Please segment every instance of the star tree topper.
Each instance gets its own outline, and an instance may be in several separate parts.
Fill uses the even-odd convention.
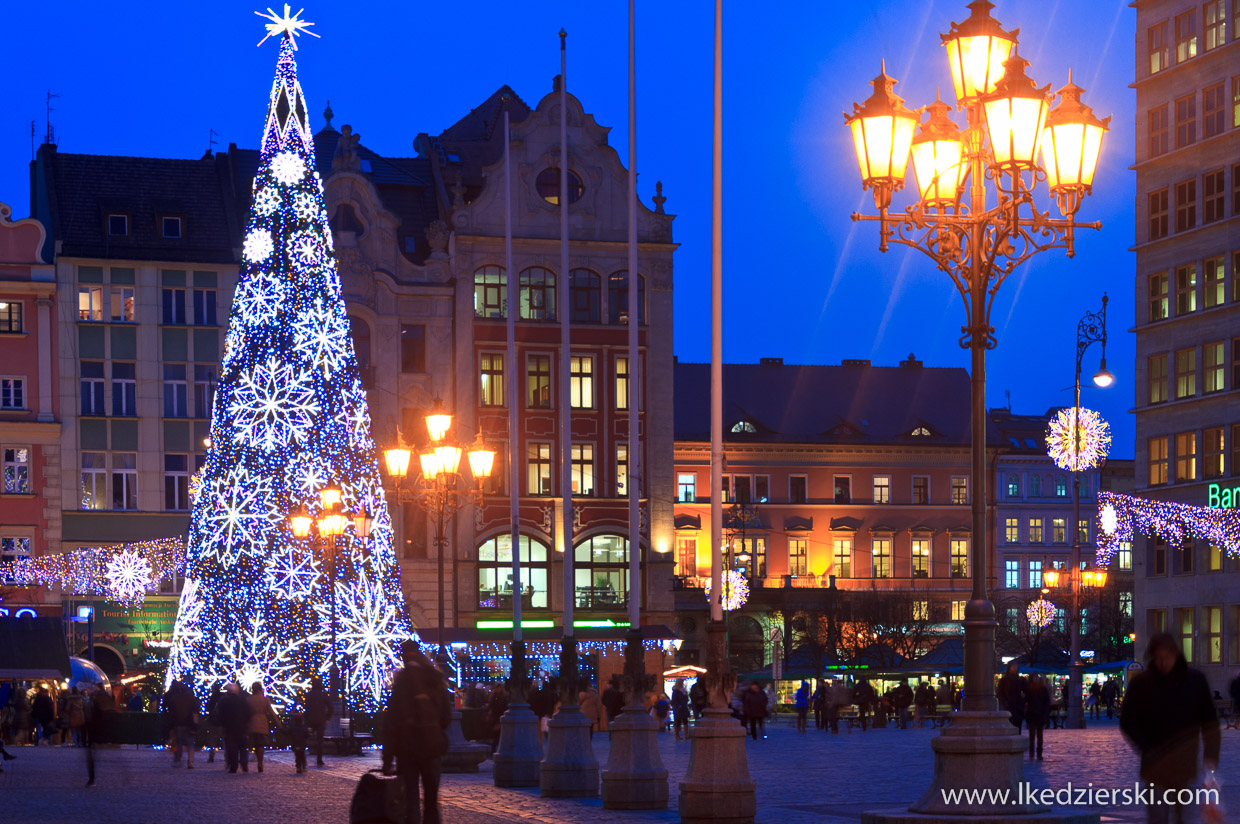
[[[274,10],[268,7],[266,14],[255,10],[255,14],[272,22],[264,24],[267,33],[257,46],[261,46],[267,39],[273,36],[287,35],[292,43],[294,49],[297,50],[296,35],[307,34],[319,38],[319,34],[309,31],[308,27],[315,24],[299,19],[304,7],[290,17],[290,4],[284,4],[283,16],[279,16]]]

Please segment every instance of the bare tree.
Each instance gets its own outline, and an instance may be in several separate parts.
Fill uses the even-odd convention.
[[[846,616],[840,627],[840,649],[852,658],[869,649],[876,656],[881,667],[894,667],[901,658],[915,658],[929,645],[931,622],[929,613],[918,614],[911,602],[893,593],[870,590],[850,591],[846,599]]]

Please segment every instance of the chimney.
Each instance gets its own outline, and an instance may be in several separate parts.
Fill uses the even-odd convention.
[[[900,361],[900,366],[910,368],[922,368],[922,362],[917,359],[914,354],[910,352],[908,359]]]
[[[842,366],[847,367],[869,367],[872,362],[868,359],[844,359],[842,362]]]
[[[783,358],[779,357],[764,357],[760,359],[760,365],[765,366],[783,366]]]

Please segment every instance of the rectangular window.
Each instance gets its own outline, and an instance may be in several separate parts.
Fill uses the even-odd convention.
[[[194,316],[194,324],[200,326],[217,326],[217,291],[213,289],[194,289],[193,294]]]
[[[950,544],[951,578],[969,578],[969,564],[968,553],[969,543],[967,539],[952,538]]]
[[[1019,536],[1019,518],[1013,517],[1009,517],[1005,519],[1005,542],[1011,544],[1018,543],[1020,539]]]
[[[873,476],[873,502],[877,504],[885,504],[890,503],[890,496],[891,476]]]
[[[0,305],[0,334],[11,333],[22,333],[24,328],[22,322],[23,302],[15,300],[9,300]]]
[[[963,621],[965,618],[965,610],[967,602],[963,600],[953,600],[951,603],[951,621]]]
[[[1198,52],[1198,39],[1196,25],[1196,9],[1175,16],[1176,63],[1182,63],[1196,56]]]
[[[1240,74],[1231,79],[1232,99],[1231,107],[1232,109],[1232,115],[1231,119],[1233,128],[1240,128]],[[1240,3],[1235,7],[1240,10]],[[1240,37],[1240,32],[1238,32],[1236,37]]]
[[[1051,518],[1051,542],[1061,544],[1066,542],[1066,518]]]
[[[0,538],[0,564],[10,564],[14,562],[31,558],[31,538],[11,536]],[[8,577],[0,577],[0,583],[13,584],[17,583],[15,579]]]
[[[112,510],[136,510],[137,487],[136,453],[124,452],[113,452],[112,457]]]
[[[1080,519],[1078,522],[1078,541],[1083,545],[1089,543],[1089,521],[1086,519]]]
[[[1214,258],[1206,259],[1204,263],[1204,307],[1208,309],[1222,305],[1225,301],[1225,282],[1224,259],[1221,255]]]
[[[1203,344],[1203,394],[1222,391],[1226,388],[1225,383],[1225,345],[1223,341]]]
[[[188,468],[188,454],[164,454],[164,477],[165,511],[180,511],[189,509],[188,488],[189,473]]]
[[[834,538],[833,543],[833,574],[838,578],[851,578],[852,538]]]
[[[735,501],[744,504],[749,504],[752,500],[752,481],[751,476],[743,475],[733,476],[733,489],[735,497]]]
[[[504,355],[499,353],[485,353],[480,354],[480,378],[479,401],[481,407],[505,407],[504,378]]]
[[[1028,589],[1041,589],[1043,586],[1043,560],[1030,560],[1028,563]]]
[[[1032,498],[1041,497],[1041,476],[1035,473],[1030,475],[1029,484],[1029,496]]]
[[[1181,149],[1193,144],[1196,139],[1196,120],[1195,93],[1175,101],[1176,121],[1176,148]]]
[[[1147,374],[1149,394],[1149,404],[1155,404],[1162,403],[1168,400],[1168,355],[1164,354],[1148,358]]]
[[[485,266],[476,272],[474,278],[474,295],[475,315],[480,318],[502,319],[506,317],[506,275],[502,268],[495,266]]]
[[[98,452],[82,451],[81,456],[81,501],[80,508],[86,510],[98,510],[107,508],[106,482],[106,453]]]
[[[769,475],[757,475],[754,477],[755,485],[755,503],[766,503],[770,501],[770,484]]]
[[[1055,477],[1055,486],[1056,490],[1055,493],[1057,497],[1067,497],[1067,479],[1062,475],[1060,475]]]
[[[1203,225],[1220,220],[1224,217],[1225,195],[1224,170],[1220,169],[1203,174]]]
[[[1020,476],[1017,474],[1009,473],[1007,476],[1007,498],[1016,498],[1020,496]]]
[[[872,540],[872,565],[874,578],[889,578],[891,574],[891,540],[887,538],[877,538]]]
[[[912,504],[929,504],[929,484],[930,480],[928,476],[913,476],[912,481]]]
[[[178,325],[186,323],[185,310],[185,288],[162,288],[162,323],[168,325]]]
[[[78,319],[84,321],[101,321],[103,317],[103,286],[80,286],[78,290]]]
[[[925,600],[913,600],[911,614],[913,622],[930,621],[930,614],[929,601]]]
[[[81,414],[85,416],[105,415],[104,398],[104,365],[102,361],[82,361],[80,366],[81,372],[80,386],[81,398]]]
[[[1130,542],[1126,541],[1120,541],[1115,557],[1119,570],[1132,570],[1132,547]]]
[[[7,494],[27,494],[31,493],[30,482],[30,449],[26,447],[4,447],[2,451],[3,455],[3,491]]]
[[[1028,522],[1029,534],[1029,541],[1032,543],[1043,543],[1043,518],[1038,518],[1030,518]]]
[[[573,496],[592,497],[595,492],[595,480],[594,449],[592,444],[571,444],[571,479]]]
[[[1204,611],[1204,624],[1205,634],[1204,663],[1211,664],[1222,664],[1222,608],[1218,606],[1205,606]]]
[[[961,505],[968,504],[968,481],[966,477],[958,476],[951,477],[951,500],[953,504]]]
[[[625,357],[616,357],[615,386],[616,410],[623,411],[629,409],[629,359]]]
[[[1148,114],[1148,127],[1149,157],[1153,158],[1169,152],[1169,107],[1167,103],[1151,109]]]
[[[109,214],[107,218],[108,235],[113,236],[124,236],[128,235],[128,216],[121,214]]]
[[[1222,477],[1224,473],[1224,431],[1222,426],[1203,429],[1203,477],[1207,479]]]
[[[1185,659],[1190,664],[1194,662],[1193,652],[1194,630],[1194,607],[1175,609],[1176,619],[1176,626],[1179,636],[1181,649]]]
[[[195,388],[194,398],[195,402],[195,418],[211,420],[216,386],[216,367],[211,365],[196,364],[194,368]]]
[[[808,477],[805,475],[789,475],[789,501],[793,504],[803,504],[807,503],[808,497]]]
[[[1148,194],[1148,241],[1154,241],[1166,237],[1168,233],[1169,202],[1168,189],[1165,187]]]
[[[401,325],[401,371],[405,373],[424,373],[426,369],[426,327],[422,325]]]
[[[677,537],[677,549],[675,561],[675,575],[683,577],[697,576],[697,539],[692,537]]]
[[[844,475],[834,475],[834,502],[837,504],[847,504],[851,503],[851,495],[850,491],[851,483],[851,477]]]
[[[570,356],[570,407],[576,409],[592,409],[594,405],[594,359],[590,356]]]
[[[1181,233],[1196,227],[1196,178],[1177,183],[1175,187],[1176,195],[1176,231]]]
[[[1169,299],[1168,295],[1169,283],[1169,275],[1164,272],[1149,276],[1149,321],[1153,322],[1165,319],[1169,316]]]
[[[790,538],[788,542],[789,552],[789,574],[793,576],[806,576],[808,572],[808,540],[800,538]]]
[[[1225,107],[1224,86],[1222,82],[1203,90],[1203,116],[1202,129],[1204,138],[1209,138],[1222,133],[1224,127]],[[1222,173],[1219,169],[1220,178]]]
[[[618,443],[616,446],[616,497],[627,497],[628,469],[628,447],[626,443]]]
[[[1195,432],[1188,432],[1175,435],[1176,457],[1176,473],[1175,478],[1176,482],[1191,481],[1196,479],[1197,441]]]
[[[1216,544],[1210,543],[1206,546],[1207,562],[1207,571],[1212,572],[1219,572],[1223,571],[1223,554],[1222,547]]]
[[[24,403],[25,398],[24,385],[24,378],[0,378],[0,409],[11,410],[21,410],[25,408]]]
[[[926,538],[913,538],[911,542],[911,573],[913,578],[928,578],[930,563],[930,540]]]
[[[1005,559],[1004,587],[1008,589],[1020,589],[1020,561],[1017,559]]]
[[[551,357],[547,355],[528,355],[527,360],[527,387],[526,396],[527,408],[534,409],[552,409],[551,394]]]
[[[1205,21],[1204,34],[1204,50],[1208,51],[1223,45],[1226,41],[1226,23],[1225,0],[1209,0],[1204,7],[1204,17]]]
[[[1168,68],[1170,64],[1169,60],[1170,46],[1168,23],[1164,21],[1148,29],[1148,39],[1149,74],[1153,75]]]
[[[163,217],[161,221],[162,225],[162,233],[164,238],[177,239],[181,237],[182,231],[182,225],[181,218],[177,217]]]
[[[1181,399],[1194,396],[1196,392],[1196,353],[1194,348],[1179,350],[1175,353],[1176,365],[1176,398]]]
[[[113,286],[111,290],[111,320],[117,322],[133,322],[135,318],[135,289],[131,286]]]
[[[116,416],[133,416],[137,415],[136,406],[136,365],[132,362],[112,362],[112,414]]]
[[[179,417],[186,417],[188,413],[187,402],[187,369],[185,364],[175,364],[165,363],[163,369],[163,381],[164,417],[168,418]]]
[[[528,476],[527,494],[531,496],[552,496],[551,467],[551,443],[527,443],[527,458]]]
[[[1175,271],[1176,287],[1176,315],[1180,316],[1192,313],[1196,310],[1196,264],[1190,264],[1185,266],[1177,267]]]
[[[1147,439],[1148,467],[1149,486],[1165,485],[1168,481],[1169,458],[1168,453],[1168,439],[1165,435]]]
[[[682,473],[678,475],[678,491],[677,500],[681,502],[694,502],[696,498],[695,490],[696,488],[696,475],[691,474]]]

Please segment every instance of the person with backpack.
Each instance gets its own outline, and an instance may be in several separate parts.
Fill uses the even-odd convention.
[[[689,695],[684,686],[684,678],[676,680],[672,690],[671,703],[674,722],[674,729],[677,741],[688,738],[690,709],[689,702]]]
[[[795,694],[795,706],[797,717],[796,727],[798,732],[805,733],[807,728],[807,719],[810,702],[810,693],[808,681],[802,680],[801,684]]]
[[[764,740],[766,737],[764,723],[767,713],[767,696],[762,690],[758,682],[754,680],[743,693],[741,699],[744,721],[753,740],[757,740],[761,729]]]
[[[892,702],[897,714],[900,729],[907,729],[909,721],[909,708],[914,702],[915,696],[906,679],[892,691]]]
[[[406,820],[411,824],[418,821],[419,794],[418,783],[420,778],[423,796],[421,824],[441,824],[438,797],[440,778],[440,759],[449,747],[447,730],[451,722],[451,708],[444,678],[420,649],[416,641],[408,640],[400,645],[405,666],[395,676],[389,697],[384,727],[383,772],[391,776],[395,762],[395,773],[405,783]]]

